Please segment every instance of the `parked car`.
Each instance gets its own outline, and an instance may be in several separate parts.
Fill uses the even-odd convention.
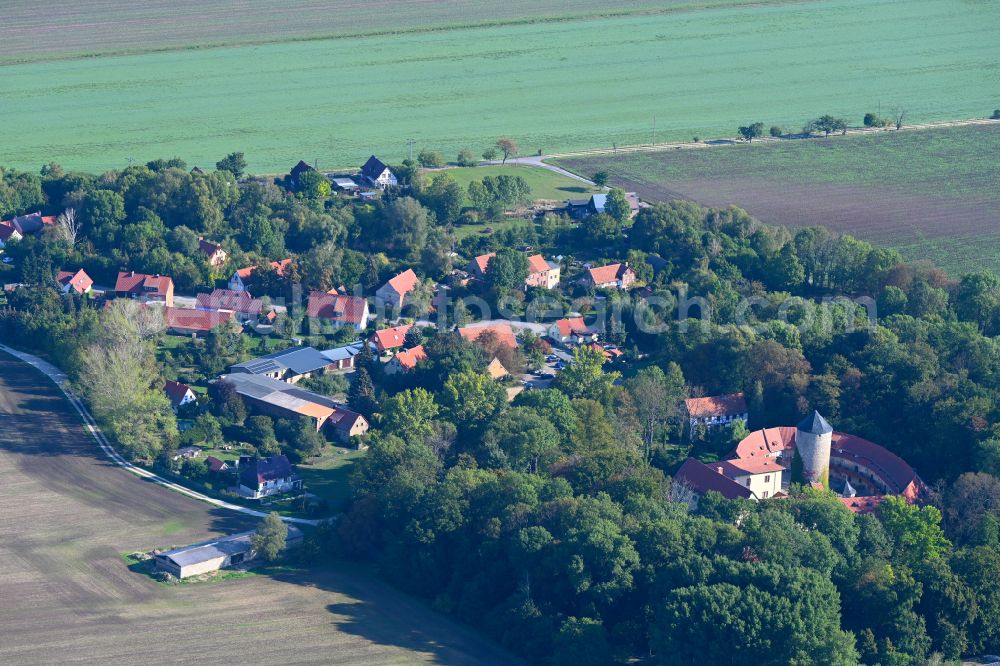
[[[547,372],[543,372],[538,374],[539,379],[554,379],[555,375],[552,373]]]
[[[10,264],[14,263],[14,262],[13,258],[6,256],[2,258],[2,262],[5,264]]]

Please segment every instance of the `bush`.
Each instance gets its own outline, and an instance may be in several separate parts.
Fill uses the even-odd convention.
[[[417,158],[419,163],[422,167],[429,168],[444,166],[445,162],[443,155],[439,152],[425,149],[420,151]]]
[[[994,109],[992,116],[991,114],[991,119],[998,120],[1000,120],[1000,109]]]
[[[464,167],[473,167],[478,165],[478,161],[473,151],[469,148],[464,148],[459,153],[457,157],[457,165]]]
[[[780,138],[784,133],[782,128],[778,126],[771,126],[769,132],[770,136],[776,138]]]

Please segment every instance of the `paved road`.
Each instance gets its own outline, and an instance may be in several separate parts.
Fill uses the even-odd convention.
[[[70,389],[67,375],[52,364],[36,356],[0,344],[0,350],[4,351],[39,370],[57,385],[80,416],[86,428],[93,436],[102,450],[115,464],[140,477],[192,498],[226,509],[244,514],[262,518],[268,516],[266,512],[258,511],[210,497],[179,485],[127,461],[113,448],[88,411]],[[313,526],[318,525],[323,521],[286,517],[282,517],[284,522]]]

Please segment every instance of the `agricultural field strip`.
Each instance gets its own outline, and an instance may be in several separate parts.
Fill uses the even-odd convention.
[[[278,4],[261,0],[243,0],[235,12],[231,0],[149,0],[139,3],[116,0],[95,0],[56,7],[33,0],[11,0],[4,9],[4,20],[0,27],[0,41],[5,45],[0,64],[107,55],[119,55],[181,49],[199,49],[308,40],[343,39],[458,30],[481,27],[603,19],[627,15],[695,11],[709,8],[785,4],[790,0],[670,0],[662,3],[645,0],[621,0],[612,8],[600,0],[582,0],[573,3],[512,0],[503,3],[471,2],[456,0],[381,0],[377,2],[322,2],[315,0],[291,0]]]
[[[234,149],[246,152],[251,172],[283,172],[301,158],[339,165],[360,164],[373,152],[393,163],[406,156],[406,138],[451,157],[466,145],[480,150],[502,134],[518,139],[524,153],[564,153],[595,148],[731,135],[736,127],[755,119],[797,130],[808,119],[825,112],[852,118],[878,105],[904,104],[915,123],[981,116],[995,108],[996,62],[1000,57],[1000,7],[992,3],[971,5],[959,13],[948,0],[913,0],[904,14],[890,0],[819,0],[815,2],[716,7],[695,11],[393,35],[32,63],[3,67],[5,121],[0,127],[0,165],[33,170],[51,160],[71,169],[97,171],[164,156],[181,156],[191,165],[206,167]]]

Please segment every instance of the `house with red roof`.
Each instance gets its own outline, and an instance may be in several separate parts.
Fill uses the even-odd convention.
[[[525,287],[537,287],[545,289],[552,289],[558,286],[560,280],[561,268],[558,262],[549,262],[541,254],[536,254],[528,257],[529,269],[529,274],[525,281]]]
[[[172,279],[167,276],[142,274],[134,271],[119,272],[114,290],[116,296],[136,299],[146,303],[159,303],[169,306],[173,306],[174,294],[174,285]]]
[[[495,255],[495,253],[487,253],[473,258],[468,267],[468,273],[475,277],[482,278],[486,274],[489,262]]]
[[[16,229],[10,221],[0,221],[0,249],[4,248],[7,242],[12,240],[17,241],[23,238],[22,234]]]
[[[381,356],[391,351],[402,347],[405,343],[405,339],[407,334],[413,325],[401,325],[395,327],[378,330],[370,338],[371,343],[375,345],[377,351]]]
[[[196,297],[196,308],[204,310],[231,311],[239,322],[255,321],[261,316],[263,304],[261,300],[254,298],[246,291],[236,291],[224,289],[215,289],[211,294],[199,293]]]
[[[584,283],[596,289],[613,289],[626,290],[631,288],[637,277],[633,269],[625,262],[589,268],[583,278]]]
[[[234,291],[246,291],[248,287],[252,282],[253,274],[259,268],[256,266],[247,266],[236,270],[230,278],[228,286],[229,290]],[[268,266],[269,269],[274,271],[279,277],[283,277],[291,262],[290,257],[283,260],[271,262]]]
[[[387,374],[396,374],[408,372],[414,369],[419,362],[426,359],[427,355],[422,345],[413,348],[400,351],[383,367]]]
[[[57,216],[43,216],[40,212],[36,212],[20,216],[17,216],[8,221],[2,222],[3,225],[8,226],[16,230],[21,237],[31,234],[38,233],[47,226],[52,226],[56,224],[57,220]]]
[[[728,425],[737,420],[741,420],[746,424],[748,420],[748,410],[744,394],[742,392],[717,396],[686,399],[685,404],[688,415],[689,425],[692,430],[700,425],[706,428]]]
[[[189,386],[183,383],[171,380],[165,380],[164,391],[171,403],[174,413],[182,406],[196,401],[197,396]]]
[[[548,336],[560,344],[565,345],[575,345],[584,344],[590,342],[596,342],[598,335],[597,331],[585,323],[583,317],[572,317],[558,320],[549,326],[548,332]]]
[[[214,268],[221,266],[226,262],[228,256],[222,245],[207,240],[199,236],[199,249],[201,253],[205,255],[210,266]]]
[[[56,281],[62,293],[68,293],[73,292],[81,295],[86,294],[91,292],[94,282],[84,270],[80,269],[74,272],[72,271],[59,271],[56,276]]]
[[[233,321],[234,315],[233,311],[204,310],[164,306],[164,314],[168,331],[180,335],[188,335],[195,337],[206,335],[210,330]]]
[[[380,311],[393,312],[399,312],[403,308],[407,294],[413,291],[419,285],[419,279],[412,269],[407,269],[392,278],[375,292],[375,305]]]
[[[505,323],[498,324],[462,327],[458,329],[459,334],[465,339],[472,342],[477,342],[485,333],[490,332],[494,335],[497,341],[511,349],[516,349],[518,345],[515,333],[510,325]]]
[[[369,312],[367,300],[363,298],[332,293],[317,292],[310,292],[307,307],[307,314],[309,318],[321,320],[337,326],[350,326],[358,330],[362,330],[368,326]]]
[[[749,487],[740,484],[726,476],[722,468],[718,466],[713,467],[702,463],[692,458],[688,458],[673,477],[673,483],[687,488],[697,495],[703,495],[711,491],[717,492],[727,499],[750,499],[754,497],[753,492]]]

